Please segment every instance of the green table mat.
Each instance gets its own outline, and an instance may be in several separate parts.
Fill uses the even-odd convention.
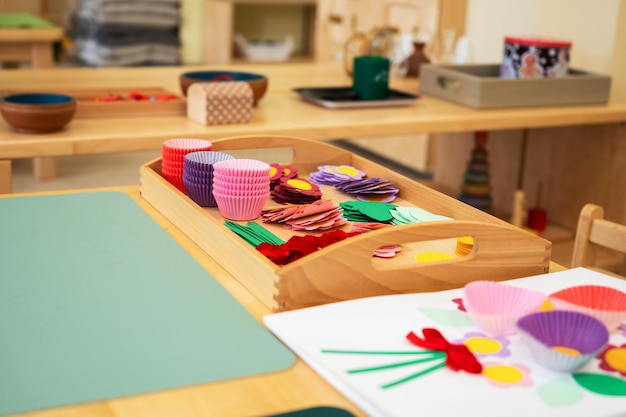
[[[27,13],[0,13],[0,29],[22,29],[33,28],[37,29],[46,28],[52,28],[57,26],[54,24]]]
[[[126,194],[114,192],[91,193],[5,198],[0,200],[0,414],[15,413],[124,396],[265,373],[285,369],[294,364],[295,357],[256,320],[196,261]]]

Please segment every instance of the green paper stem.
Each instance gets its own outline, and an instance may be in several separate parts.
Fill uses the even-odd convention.
[[[388,364],[372,367],[355,369],[346,371],[350,374],[368,372],[375,371],[384,370],[411,365],[422,363],[429,362],[436,360],[443,359],[446,357],[446,353],[439,353],[425,358],[409,361],[398,362],[394,363]]]
[[[248,222],[248,226],[257,232],[258,235],[264,236],[267,242],[280,245],[286,242],[277,236],[272,233],[266,228],[259,224],[255,222]]]
[[[417,378],[442,368],[446,366],[445,360],[431,367],[403,378],[387,384],[381,386],[382,389],[390,388]]]
[[[430,350],[410,351],[362,351],[344,350],[340,350],[322,349],[321,352],[324,353],[347,354],[369,354],[378,355],[410,355],[439,354],[443,352]]]

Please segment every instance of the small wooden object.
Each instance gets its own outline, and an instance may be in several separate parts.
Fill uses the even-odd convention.
[[[247,82],[234,82],[229,81],[223,82],[194,83],[187,89],[187,118],[206,125],[220,125],[225,124],[248,123],[251,121],[253,112],[253,91]]]
[[[276,136],[250,136],[212,140],[214,150],[290,148],[294,154],[292,161],[277,161],[297,168],[300,176],[306,177],[321,164],[350,165],[366,172],[369,177],[384,177],[400,187],[400,194],[393,204],[420,207],[428,211],[456,219],[452,221],[418,223],[384,228],[359,235],[331,245],[284,266],[278,266],[227,228],[217,208],[202,208],[162,177],[160,158],[146,164],[140,168],[142,196],[227,270],[245,287],[273,311],[289,310],[349,299],[381,295],[433,291],[462,287],[467,282],[478,279],[504,280],[549,272],[551,242],[527,233],[491,215],[429,188],[380,165],[335,146],[311,140]],[[417,263],[413,254],[440,249],[446,246],[454,253],[458,236],[473,236],[473,250],[467,255],[450,260],[430,263]],[[404,249],[393,259],[379,259],[372,256],[374,249],[391,244],[401,244]],[[325,197],[337,204],[350,198],[330,186],[321,186]],[[276,224],[262,224],[284,241],[296,233]],[[272,200],[267,205],[277,205]]]
[[[605,273],[613,273],[601,267],[597,261],[597,253],[599,248],[605,248],[626,255],[626,225],[621,224],[604,219],[604,211],[603,207],[592,203],[587,203],[581,210],[579,217],[575,238],[572,258],[571,267],[586,267],[595,269]],[[624,263],[621,273],[626,273],[626,263]]]

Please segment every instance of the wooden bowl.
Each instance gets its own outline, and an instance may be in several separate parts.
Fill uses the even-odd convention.
[[[241,81],[247,82],[253,90],[253,94],[254,106],[265,95],[268,85],[268,80],[266,76],[260,74],[231,71],[197,71],[195,72],[189,72],[181,74],[179,78],[181,90],[186,97],[187,93],[187,89],[192,83],[199,82]]]
[[[72,120],[76,112],[76,101],[74,97],[60,94],[42,93],[25,93],[21,94],[14,94],[3,97],[0,103],[0,112],[5,121],[19,132],[28,133],[49,133],[61,130]]]

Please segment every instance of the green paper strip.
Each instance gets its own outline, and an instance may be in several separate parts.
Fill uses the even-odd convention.
[[[446,357],[446,353],[440,353],[438,354],[434,354],[426,358],[416,360],[399,362],[383,365],[372,367],[350,370],[346,371],[351,374],[391,369],[406,366],[442,359]]]
[[[280,245],[286,242],[277,236],[272,233],[266,228],[259,224],[255,222],[249,222],[248,225],[250,228],[256,231],[258,235],[264,236],[267,242]]]
[[[324,353],[349,354],[362,354],[385,355],[419,355],[440,353],[440,351],[425,350],[415,351],[364,351],[342,350],[338,350],[322,349],[321,352]]]
[[[440,363],[424,370],[395,381],[381,386],[382,389],[390,388],[417,378],[442,368],[446,366],[445,360]]]

